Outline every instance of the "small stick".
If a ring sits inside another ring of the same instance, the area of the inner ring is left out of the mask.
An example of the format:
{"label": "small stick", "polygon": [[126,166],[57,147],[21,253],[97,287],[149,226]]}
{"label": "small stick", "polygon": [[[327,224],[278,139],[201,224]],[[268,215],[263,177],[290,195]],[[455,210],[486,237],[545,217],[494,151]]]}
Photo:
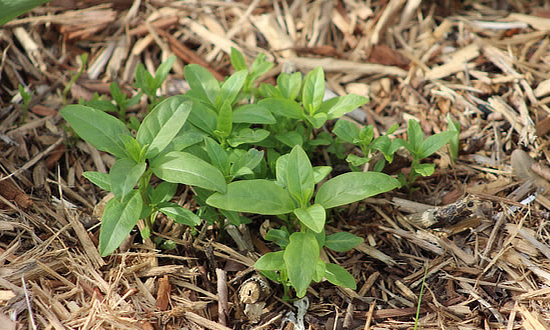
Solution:
{"label": "small stick", "polygon": [[228,309],[228,298],[227,281],[226,272],[222,269],[216,268],[217,285],[218,297],[218,319],[219,323],[225,326],[227,322],[226,318]]}

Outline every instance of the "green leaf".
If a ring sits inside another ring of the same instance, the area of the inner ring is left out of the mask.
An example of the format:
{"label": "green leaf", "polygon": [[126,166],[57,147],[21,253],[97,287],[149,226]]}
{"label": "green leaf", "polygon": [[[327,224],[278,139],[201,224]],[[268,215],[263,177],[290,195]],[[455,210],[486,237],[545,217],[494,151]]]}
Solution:
{"label": "green leaf", "polygon": [[266,55],[263,53],[259,53],[253,62],[250,68],[251,74],[251,81],[255,81],[257,79],[262,75],[266,73],[273,67],[273,63],[271,62],[267,62],[266,59]]}
{"label": "green leaf", "polygon": [[0,0],[0,6],[2,13],[0,19],[0,26],[10,21],[20,15],[21,15],[39,5],[47,3],[50,0],[17,0],[19,1],[11,0]]}
{"label": "green leaf", "polygon": [[120,138],[121,135],[130,135],[130,133],[124,124],[116,118],[99,110],[81,105],[67,105],[61,111],[61,115],[71,126],[80,137],[99,150],[108,152],[120,158],[128,157],[128,154],[123,143]]}
{"label": "green leaf", "polygon": [[420,125],[417,120],[411,119],[408,123],[407,134],[408,132],[408,139],[411,149],[408,150],[415,155],[420,151],[420,147],[421,145],[424,140],[424,134]]}
{"label": "green leaf", "polygon": [[316,184],[320,182],[324,179],[325,179],[328,174],[332,171],[332,167],[328,166],[315,166],[314,168],[313,166],[313,171],[314,183]]}
{"label": "green leaf", "polygon": [[229,162],[226,151],[215,141],[208,137],[204,138],[206,150],[210,159],[211,163],[217,168],[225,175],[229,175]]}
{"label": "green leaf", "polygon": [[111,191],[110,180],[109,174],[105,173],[98,172],[92,171],[87,171],[82,173],[82,175],[94,184],[98,186],[100,188],[107,191]]}
{"label": "green leaf", "polygon": [[348,154],[348,155],[345,160],[353,166],[357,167],[363,165],[368,162],[370,161],[370,159],[365,157],[361,157],[354,154]]}
{"label": "green leaf", "polygon": [[315,128],[318,129],[322,127],[325,123],[327,120],[327,114],[323,113],[315,113],[313,116],[307,115],[306,116],[307,121]]}
{"label": "green leaf", "polygon": [[141,160],[140,158],[142,154],[142,148],[138,141],[135,139],[130,135],[121,135],[119,138],[123,143],[127,152],[127,153],[130,157],[132,159],[137,162],[140,162]]}
{"label": "green leaf", "polygon": [[190,64],[185,67],[184,71],[185,77],[187,80],[193,93],[199,97],[205,102],[209,102],[212,106],[216,104],[216,100],[220,91],[219,83],[211,73],[205,68],[196,64]]}
{"label": "green leaf", "polygon": [[241,168],[247,168],[251,170],[251,171],[255,169],[261,162],[263,158],[264,152],[253,148],[251,148],[245,153],[244,153],[235,160],[231,166],[230,174],[235,175]]}
{"label": "green leaf", "polygon": [[101,229],[99,239],[99,251],[101,256],[106,256],[112,253],[126,239],[133,227],[137,224],[143,205],[142,199],[137,189],[132,192],[121,202],[116,198],[109,200],[106,205],[104,211],[101,221]]}
{"label": "green leaf", "polygon": [[177,188],[178,184],[167,182],[162,182],[151,192],[149,197],[150,203],[154,205],[169,201],[175,195]]}
{"label": "green leaf", "polygon": [[413,170],[417,173],[425,177],[433,174],[435,170],[435,164],[429,163],[424,163],[420,164],[416,164],[413,166]]}
{"label": "green leaf", "polygon": [[159,208],[159,211],[164,214],[171,219],[173,219],[175,223],[191,226],[193,227],[200,224],[200,218],[195,214],[189,210],[184,208],[176,203],[165,203],[165,206]]}
{"label": "green leaf", "polygon": [[245,60],[241,52],[235,48],[231,47],[230,57],[230,61],[234,69],[238,71],[247,69],[247,65]]}
{"label": "green leaf", "polygon": [[267,98],[258,102],[258,104],[270,110],[272,114],[282,116],[293,119],[304,119],[304,113],[300,105],[296,102],[292,100],[287,99],[275,98]]}
{"label": "green leaf", "polygon": [[364,241],[363,239],[348,232],[339,232],[327,236],[325,242],[325,246],[330,249],[339,252],[346,252],[354,248]]}
{"label": "green leaf", "polygon": [[311,163],[307,155],[301,146],[297,145],[292,150],[289,155],[285,170],[286,184],[288,190],[293,198],[299,202],[303,206],[307,204],[312,196],[313,195],[314,187],[313,171]]}
{"label": "green leaf", "polygon": [[[354,110],[367,103],[370,100],[366,97],[360,96],[353,94],[349,94],[342,96],[336,97],[330,100],[323,102],[319,111],[327,114],[329,120],[339,118],[345,114]],[[334,101],[327,103],[332,100]]]}
{"label": "green leaf", "polygon": [[156,89],[160,88],[162,84],[166,79],[176,59],[175,55],[170,57],[158,67],[155,73],[154,81]]}
{"label": "green leaf", "polygon": [[353,290],[357,288],[355,280],[351,274],[342,267],[338,265],[331,263],[326,263],[326,267],[325,278],[331,283],[338,286],[349,288]]}
{"label": "green leaf", "polygon": [[143,64],[139,63],[136,69],[135,76],[135,87],[140,89],[146,95],[151,98],[151,97],[155,96],[156,90],[152,88],[154,87],[155,83],[153,76],[148,72]]}
{"label": "green leaf", "polygon": [[458,158],[460,140],[459,142],[459,136],[461,128],[461,126],[459,122],[451,117],[449,113],[447,116],[447,121],[449,126],[448,130],[454,133],[454,134],[449,140],[449,148],[452,159],[455,160]]}
{"label": "green leaf", "polygon": [[187,152],[174,151],[154,158],[151,163],[151,169],[156,176],[163,180],[174,183],[180,183],[199,187],[210,190],[214,190],[222,193],[226,191],[226,185],[224,175],[217,168],[201,159]]}
{"label": "green leaf", "polygon": [[275,252],[268,252],[258,259],[254,265],[255,268],[261,271],[276,270],[280,270],[284,268],[284,262],[283,255],[284,251],[279,251]]}
{"label": "green leaf", "polygon": [[322,205],[327,209],[361,200],[400,187],[399,181],[383,173],[367,172],[350,172],[335,177],[324,183],[319,189],[316,196],[315,202]]}
{"label": "green leaf", "polygon": [[197,100],[197,101],[193,100],[193,106],[190,114],[188,120],[196,127],[202,130],[210,135],[214,135],[214,132],[217,126],[218,118],[217,113],[213,110],[209,108]]}
{"label": "green leaf", "polygon": [[312,278],[314,282],[320,282],[324,278],[326,270],[326,266],[324,261],[318,258],[314,274]]}
{"label": "green leaf", "polygon": [[349,121],[344,119],[339,119],[336,123],[332,131],[336,136],[349,143],[353,144],[355,140],[359,138],[359,129],[356,125]]}
{"label": "green leaf", "polygon": [[294,213],[298,218],[301,222],[313,231],[317,233],[321,233],[324,228],[326,217],[326,212],[324,208],[319,204],[315,204],[305,208],[298,208],[294,210]]}
{"label": "green leaf", "polygon": [[232,128],[233,118],[232,108],[229,102],[224,102],[219,111],[217,122],[217,127],[215,133],[219,136],[223,138],[227,137],[231,134]]}
{"label": "green leaf", "polygon": [[289,154],[285,154],[277,158],[275,165],[277,182],[281,184],[282,186],[286,188],[287,184],[286,169],[288,162],[289,158]]}
{"label": "green leaf", "polygon": [[289,235],[288,231],[280,229],[270,229],[266,235],[265,240],[271,241],[273,242],[282,248],[284,248],[288,245],[289,241]]}
{"label": "green leaf", "polygon": [[298,132],[294,131],[289,131],[282,133],[274,135],[276,139],[281,142],[287,146],[292,148],[296,146],[296,145],[300,145],[300,147],[303,143],[303,139],[301,135]]}
{"label": "green leaf", "polygon": [[295,289],[298,297],[300,298],[304,296],[308,287],[312,280],[320,253],[320,248],[314,235],[310,233],[296,232],[290,236],[290,242],[284,251],[283,257],[287,270],[288,277],[290,282]]}
{"label": "green leaf", "polygon": [[127,194],[131,192],[141,176],[145,171],[146,167],[146,163],[137,163],[130,159],[125,158],[116,160],[109,172],[111,192],[118,198],[124,198]]}
{"label": "green leaf", "polygon": [[276,120],[271,113],[268,108],[259,104],[250,104],[239,107],[233,111],[233,123],[239,123],[262,124],[275,124]]}
{"label": "green leaf", "polygon": [[359,141],[355,141],[358,142],[364,146],[370,145],[372,141],[374,136],[374,129],[372,125],[369,125],[362,128],[359,133]]}
{"label": "green leaf", "polygon": [[217,208],[233,211],[240,212],[254,213],[266,215],[276,215],[290,213],[296,208],[295,204],[288,192],[272,181],[260,179],[250,180],[232,182],[227,185],[227,190],[226,194],[216,193],[210,196],[207,200],[207,204]]}
{"label": "green leaf", "polygon": [[236,72],[227,79],[223,84],[220,91],[217,104],[223,104],[221,103],[226,102],[232,105],[240,91],[243,87],[245,82],[248,75],[248,70],[244,69],[246,70],[241,70]]}
{"label": "green leaf", "polygon": [[302,80],[301,72],[296,72],[292,74],[286,73],[282,73],[278,76],[277,81],[277,87],[280,91],[282,96],[287,99],[291,100],[295,100],[299,94]]}
{"label": "green leaf", "polygon": [[142,145],[149,145],[148,149],[145,156],[149,159],[154,157],[164,150],[178,133],[185,123],[192,109],[192,103],[188,101],[182,96],[173,96],[159,103],[144,119],[137,132],[136,140]]}
{"label": "green leaf", "polygon": [[450,139],[456,135],[456,132],[448,131],[443,132],[430,136],[421,143],[419,151],[419,159],[422,159],[428,157],[434,153],[448,143]]}
{"label": "green leaf", "polygon": [[309,115],[313,115],[320,107],[322,103],[325,92],[325,86],[324,73],[322,67],[318,67],[308,73],[305,78],[302,93],[302,101],[306,110]]}
{"label": "green leaf", "polygon": [[265,139],[270,135],[269,131],[262,129],[257,129],[245,128],[240,130],[235,134],[231,135],[227,140],[230,146],[234,148],[242,144],[249,143],[247,144],[257,143]]}

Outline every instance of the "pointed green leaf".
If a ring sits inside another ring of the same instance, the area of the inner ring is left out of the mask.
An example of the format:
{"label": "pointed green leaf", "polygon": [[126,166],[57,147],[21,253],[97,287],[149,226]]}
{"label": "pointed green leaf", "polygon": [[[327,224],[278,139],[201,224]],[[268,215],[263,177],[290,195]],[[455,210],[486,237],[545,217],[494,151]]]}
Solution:
{"label": "pointed green leaf", "polygon": [[111,192],[118,198],[123,198],[130,192],[131,192],[141,176],[145,171],[146,167],[146,163],[137,163],[130,159],[125,158],[116,160],[109,172]]}
{"label": "pointed green leaf", "polygon": [[240,70],[231,75],[223,84],[221,88],[219,96],[218,95],[219,100],[219,104],[222,104],[223,102],[227,102],[232,105],[235,100],[241,89],[242,89],[248,75],[248,70]]}
{"label": "pointed green leaf", "polygon": [[302,80],[301,72],[296,72],[292,74],[286,73],[282,73],[278,76],[277,81],[277,87],[280,91],[282,96],[287,99],[291,100],[295,100],[299,94]]}
{"label": "pointed green leaf", "polygon": [[268,108],[259,104],[250,104],[239,107],[233,111],[233,123],[239,123],[262,124],[275,124],[276,120],[271,113]]}
{"label": "pointed green leaf", "polygon": [[292,100],[285,99],[279,98],[267,98],[258,102],[258,104],[265,107],[270,110],[272,114],[289,118],[296,119],[303,119],[304,113],[300,105],[296,102]]}
{"label": "pointed green leaf", "polygon": [[382,193],[398,188],[400,184],[398,180],[382,173],[368,172],[350,172],[335,177],[324,183],[319,189],[315,198],[315,202],[324,206],[326,210],[334,207],[351,203]]}
{"label": "pointed green leaf", "polygon": [[101,228],[99,240],[99,251],[102,256],[106,256],[112,253],[126,238],[132,229],[137,224],[143,205],[139,191],[135,190],[127,196],[122,203],[116,198],[109,200],[106,205],[104,211],[101,221]]}
{"label": "pointed green leaf", "polygon": [[167,182],[161,182],[156,188],[152,190],[149,197],[150,203],[154,205],[171,200],[175,194],[177,189],[178,184]]}
{"label": "pointed green leaf", "polygon": [[313,194],[314,188],[313,169],[310,161],[307,155],[300,145],[294,147],[289,155],[285,170],[286,184],[288,190],[295,200],[299,201],[301,205],[305,205],[309,201]]}
{"label": "pointed green leaf", "polygon": [[192,103],[181,96],[173,96],[159,103],[144,119],[138,130],[136,138],[141,145],[149,145],[146,156],[149,159],[154,157],[166,148],[168,145],[178,133],[185,123],[192,109]]}
{"label": "pointed green leaf", "polygon": [[116,118],[102,111],[82,105],[67,105],[61,111],[61,115],[71,126],[80,137],[99,150],[108,152],[118,157],[123,158],[128,156],[124,144],[118,136],[125,135],[130,135],[130,133],[124,124]]}
{"label": "pointed green leaf", "polygon": [[324,208],[319,204],[315,204],[305,208],[298,208],[294,210],[294,213],[302,223],[315,232],[320,233],[324,228],[326,217],[326,212]]}
{"label": "pointed green leaf", "polygon": [[420,151],[420,147],[422,143],[424,140],[424,134],[420,125],[418,121],[411,119],[408,123],[407,133],[408,135],[408,141],[412,150],[409,150],[411,153],[416,154]]}
{"label": "pointed green leaf", "polygon": [[82,173],[82,175],[94,184],[98,186],[100,188],[107,191],[111,191],[110,181],[110,177],[109,174],[105,173],[98,172],[92,171],[87,171]]}
{"label": "pointed green leaf", "polygon": [[312,280],[320,253],[320,248],[314,235],[310,233],[296,232],[290,236],[290,242],[284,251],[283,257],[287,270],[288,277],[290,282],[295,289],[298,297],[303,297],[305,294],[308,287]]}
{"label": "pointed green leaf", "polygon": [[216,193],[210,196],[207,200],[207,204],[217,208],[239,212],[254,213],[266,215],[276,215],[289,213],[293,211],[296,207],[288,192],[272,181],[261,179],[249,180],[232,182],[227,186],[227,190],[226,194]]}
{"label": "pointed green leaf", "polygon": [[220,91],[219,83],[212,74],[205,68],[199,65],[195,64],[190,64],[185,67],[184,72],[186,78],[194,94],[201,98],[204,102],[208,102],[212,105],[216,105],[216,100]]}
{"label": "pointed green leaf", "polygon": [[257,143],[265,139],[270,135],[269,131],[262,129],[257,129],[245,128],[240,130],[235,134],[231,135],[228,139],[229,145],[234,148],[242,144],[250,144]]}
{"label": "pointed green leaf", "polygon": [[166,79],[176,59],[176,57],[172,55],[164,62],[157,68],[154,79],[156,88],[160,88],[162,84]]}
{"label": "pointed green leaf", "polygon": [[325,92],[325,86],[324,73],[322,67],[318,67],[308,73],[305,78],[302,93],[302,101],[306,110],[309,115],[313,115],[320,107],[322,103]]}
{"label": "pointed green leaf", "polygon": [[356,125],[349,121],[344,119],[339,119],[334,126],[332,131],[336,136],[349,143],[354,143],[354,140],[358,139],[360,130]]}
{"label": "pointed green leaf", "polygon": [[279,270],[283,269],[284,265],[284,261],[283,256],[284,251],[278,251],[276,252],[268,252],[258,259],[254,265],[255,268],[261,271],[275,270]]}
{"label": "pointed green leaf", "polygon": [[234,69],[240,71],[238,70],[243,70],[247,69],[247,65],[245,60],[241,52],[235,48],[231,47],[230,57],[230,61]]}
{"label": "pointed green leaf", "polygon": [[200,101],[193,99],[193,106],[190,114],[188,120],[196,127],[202,130],[210,135],[213,135],[217,125],[218,117],[216,112],[200,102]]}
{"label": "pointed green leaf", "polygon": [[165,203],[165,206],[159,208],[159,211],[164,214],[175,222],[181,224],[191,226],[195,226],[200,224],[200,218],[195,214],[189,210],[184,208],[176,203]]}
{"label": "pointed green leaf", "polygon": [[276,139],[286,145],[292,148],[296,146],[296,145],[300,145],[300,147],[303,143],[303,139],[301,135],[298,132],[294,131],[288,131],[283,133],[277,134],[275,136]]}
{"label": "pointed green leaf", "polygon": [[226,185],[224,175],[215,167],[201,159],[189,153],[185,152],[174,151],[154,158],[151,163],[151,169],[156,176],[163,180],[174,183],[180,183],[199,187],[210,190],[222,192],[226,192]]}
{"label": "pointed green leaf", "polygon": [[225,175],[229,174],[229,163],[226,151],[215,141],[209,137],[205,137],[204,139],[206,150],[210,159],[212,165],[213,165],[217,168]]}
{"label": "pointed green leaf", "polygon": [[339,232],[327,236],[325,242],[325,246],[330,249],[339,252],[346,252],[354,248],[358,245],[363,242],[363,239],[350,233],[346,232]]}
{"label": "pointed green leaf", "polygon": [[[331,99],[332,102],[327,104],[328,101],[323,102],[319,111],[327,114],[329,120],[339,118],[345,114],[354,110],[367,103],[369,99],[366,97],[360,96],[353,94],[349,94],[347,95],[341,96]],[[333,99],[337,99],[334,102]]]}
{"label": "pointed green leaf", "polygon": [[320,182],[324,179],[325,179],[328,174],[332,171],[332,167],[328,166],[315,166],[314,168],[313,166],[313,171],[314,183],[316,184]]}
{"label": "pointed green leaf", "polygon": [[447,144],[451,138],[453,138],[456,134],[456,132],[450,131],[446,131],[430,136],[424,140],[421,144],[419,152],[419,158],[422,159],[428,157]]}
{"label": "pointed green leaf", "polygon": [[338,286],[349,288],[353,290],[357,288],[355,280],[351,274],[342,267],[338,265],[331,263],[326,263],[326,267],[325,278],[331,283]]}
{"label": "pointed green leaf", "polygon": [[219,111],[217,122],[217,127],[215,133],[221,137],[226,138],[231,134],[232,129],[233,117],[232,108],[229,102],[224,102]]}

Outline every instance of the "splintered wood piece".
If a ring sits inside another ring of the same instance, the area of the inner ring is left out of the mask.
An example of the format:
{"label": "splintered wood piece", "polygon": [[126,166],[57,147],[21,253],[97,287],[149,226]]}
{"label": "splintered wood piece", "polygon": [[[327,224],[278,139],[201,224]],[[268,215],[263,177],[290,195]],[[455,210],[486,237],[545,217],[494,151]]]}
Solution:
{"label": "splintered wood piece", "polygon": [[[161,17],[154,21],[150,23],[153,28],[157,29],[166,30],[170,27],[178,23],[179,19],[177,16],[169,16],[167,17]],[[136,36],[141,37],[149,33],[148,27],[144,24],[140,24],[140,25],[133,29],[127,33],[131,36]]]}
{"label": "splintered wood piece", "polygon": [[[18,206],[23,207],[21,208],[26,208],[30,207],[33,203],[30,196],[27,195],[20,189],[9,179],[4,179],[0,181],[0,194],[7,200],[14,203]],[[4,207],[6,206],[0,203],[0,207]]]}
{"label": "splintered wood piece", "polygon": [[158,282],[158,286],[156,304],[155,303],[156,308],[160,311],[165,311],[168,309],[169,301],[170,303],[171,285],[168,276],[169,275],[165,275],[159,279]]}

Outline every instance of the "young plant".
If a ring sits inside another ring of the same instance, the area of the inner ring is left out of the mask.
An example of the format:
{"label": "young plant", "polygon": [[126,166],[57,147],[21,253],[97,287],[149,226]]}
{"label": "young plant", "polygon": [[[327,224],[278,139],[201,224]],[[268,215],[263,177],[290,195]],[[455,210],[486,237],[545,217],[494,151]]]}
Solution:
{"label": "young plant", "polygon": [[18,88],[23,101],[22,108],[23,112],[20,120],[20,124],[25,124],[29,106],[29,105],[33,95],[34,95],[34,91],[31,91],[29,94],[26,90],[22,85],[19,85]]}
{"label": "young plant", "polygon": [[[151,107],[153,107],[160,101],[157,95],[157,91],[161,86],[166,79],[175,61],[175,56],[171,56],[157,68],[154,77],[146,70],[145,66],[141,63],[137,66],[135,76],[135,81],[134,86],[139,89],[148,97]],[[114,97],[113,89],[110,90]],[[116,102],[120,107],[120,103]]]}
{"label": "young plant", "polygon": [[277,160],[276,181],[260,179],[238,181],[228,184],[226,193],[216,192],[207,199],[206,203],[214,207],[225,210],[268,215],[276,215],[287,218],[287,224],[282,230],[270,231],[270,236],[283,250],[269,253],[261,257],[254,266],[272,279],[276,280],[283,284],[286,297],[290,286],[294,288],[298,297],[303,297],[312,281],[318,282],[325,278],[333,284],[351,288],[356,286],[354,279],[346,270],[335,264],[327,263],[320,259],[321,248],[325,247],[341,252],[349,251],[363,240],[349,233],[338,233],[325,236],[326,210],[350,203],[400,187],[399,181],[383,173],[367,172],[351,172],[334,177],[320,186],[314,198],[315,185],[324,179],[331,169],[330,167],[312,167],[307,155],[301,146],[296,145],[290,153],[282,156]]}
{"label": "young plant", "polygon": [[[141,233],[144,238],[149,237],[153,224],[158,213],[163,213],[177,223],[194,226],[200,223],[199,217],[188,210],[170,201],[176,190],[176,184],[180,183],[222,193],[226,192],[226,184],[224,176],[218,169],[195,155],[181,151],[186,144],[181,141],[186,139],[184,127],[193,105],[183,96],[173,96],[159,103],[143,120],[139,126],[134,138],[122,121],[100,110],[82,105],[70,105],[63,108],[61,114],[79,136],[99,150],[108,152],[117,158],[109,173],[85,172],[84,176],[102,189],[112,192],[115,196],[107,203],[102,217],[99,244],[99,251],[102,256],[110,255],[120,245],[141,218],[145,221],[145,228]],[[156,187],[152,187],[151,180],[153,175],[164,181]]]}
{"label": "young plant", "polygon": [[454,162],[458,159],[459,147],[459,138],[461,127],[460,123],[454,119],[449,115],[447,117],[447,121],[449,126],[448,130],[455,133],[450,139],[449,142],[449,151]]}
{"label": "young plant", "polygon": [[402,172],[399,177],[400,181],[405,185],[410,188],[417,178],[421,176],[429,176],[433,174],[435,170],[435,164],[431,163],[421,163],[422,160],[430,156],[447,144],[452,137],[457,135],[455,131],[446,131],[424,138],[424,134],[418,121],[411,119],[408,123],[407,136],[408,134],[408,142],[401,139],[396,139],[397,143],[400,144],[410,152],[413,158],[411,166],[411,170],[407,178]]}
{"label": "young plant", "polygon": [[359,167],[371,161],[374,151],[379,151],[384,155],[384,159],[380,160],[374,165],[373,170],[379,173],[384,168],[386,161],[390,163],[393,161],[393,155],[398,148],[402,146],[401,142],[396,140],[392,140],[387,136],[393,133],[399,126],[396,124],[392,126],[385,135],[374,138],[374,129],[372,125],[365,126],[360,130],[356,125],[349,121],[341,119],[336,122],[332,132],[339,138],[344,141],[358,146],[361,150],[363,155],[359,156],[354,154],[349,154],[345,159],[349,163],[352,170],[356,171],[360,170]]}
{"label": "young plant", "polygon": [[63,104],[67,104],[67,97],[68,93],[72,87],[84,71],[86,67],[87,63],[88,55],[89,54],[85,53],[80,56],[81,62],[81,67],[77,73],[73,76],[69,82],[65,87],[63,90],[62,95],[62,100]]}

